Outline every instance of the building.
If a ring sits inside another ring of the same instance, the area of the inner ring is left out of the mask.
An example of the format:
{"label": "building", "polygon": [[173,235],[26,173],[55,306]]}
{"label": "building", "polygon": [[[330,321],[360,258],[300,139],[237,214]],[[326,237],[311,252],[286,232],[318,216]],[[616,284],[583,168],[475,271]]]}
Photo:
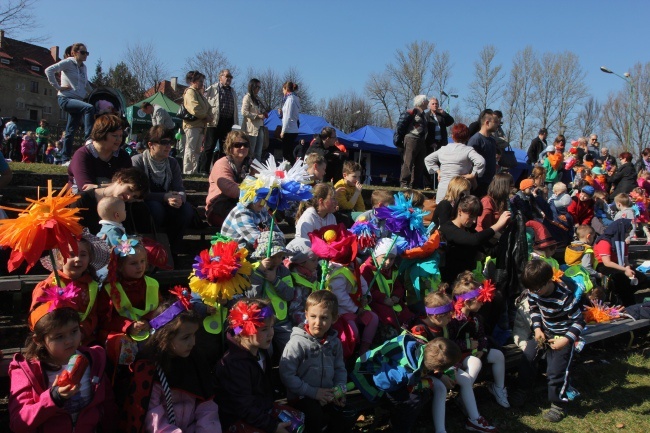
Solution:
{"label": "building", "polygon": [[146,99],[158,92],[160,92],[173,101],[181,104],[184,92],[187,87],[178,83],[177,77],[171,77],[171,81],[165,80],[161,81],[156,87],[152,87],[145,91],[144,96]]}
{"label": "building", "polygon": [[52,128],[64,128],[66,123],[66,113],[59,109],[57,98],[57,92],[49,83],[44,72],[46,68],[60,60],[58,56],[59,52],[59,46],[47,48],[5,37],[4,30],[0,30],[0,115],[7,117],[16,116],[19,120],[19,124],[24,128],[28,128],[21,125],[36,125],[42,119],[46,119]]}

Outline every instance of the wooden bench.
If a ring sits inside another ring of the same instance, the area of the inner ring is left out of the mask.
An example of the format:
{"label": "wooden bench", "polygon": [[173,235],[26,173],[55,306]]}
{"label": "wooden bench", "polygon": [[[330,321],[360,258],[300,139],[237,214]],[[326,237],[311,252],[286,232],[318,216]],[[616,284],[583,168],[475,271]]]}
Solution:
{"label": "wooden bench", "polygon": [[585,340],[585,344],[588,344],[602,340],[624,333],[629,332],[630,334],[630,339],[628,345],[630,347],[634,338],[634,332],[635,330],[650,326],[650,319],[642,319],[636,320],[627,318],[607,323],[603,323],[594,325],[588,325],[581,337]]}

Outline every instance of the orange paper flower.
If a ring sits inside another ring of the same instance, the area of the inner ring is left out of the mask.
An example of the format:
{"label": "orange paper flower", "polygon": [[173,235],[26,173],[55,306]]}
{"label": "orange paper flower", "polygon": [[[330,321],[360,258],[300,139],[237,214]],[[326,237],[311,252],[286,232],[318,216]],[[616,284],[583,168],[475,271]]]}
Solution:
{"label": "orange paper flower", "polygon": [[69,205],[77,201],[78,197],[70,192],[67,184],[55,196],[52,185],[52,181],[48,180],[48,195],[37,200],[25,199],[31,203],[25,210],[3,207],[5,209],[20,212],[16,219],[0,220],[0,245],[10,247],[12,251],[8,264],[8,271],[13,271],[25,260],[28,265],[27,271],[38,261],[44,250],[59,249],[63,257],[67,259],[71,251],[77,254],[77,238],[81,235],[83,228],[79,223],[78,209],[68,208]]}

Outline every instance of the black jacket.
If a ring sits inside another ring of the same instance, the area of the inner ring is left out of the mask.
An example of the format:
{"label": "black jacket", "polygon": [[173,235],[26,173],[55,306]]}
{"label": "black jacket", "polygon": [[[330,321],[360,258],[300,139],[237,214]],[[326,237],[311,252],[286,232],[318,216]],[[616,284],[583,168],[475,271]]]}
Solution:
{"label": "black jacket", "polygon": [[532,140],[530,146],[527,151],[527,163],[534,164],[538,161],[540,153],[547,147],[546,141],[542,141],[539,136]]}
{"label": "black jacket", "polygon": [[627,162],[618,167],[615,173],[610,177],[609,182],[616,187],[610,197],[614,197],[620,193],[630,193],[637,185],[636,181],[637,177],[637,171],[631,162]]}
{"label": "black jacket", "polygon": [[[438,113],[432,114],[430,110],[426,115],[427,119],[427,129],[426,146],[433,146],[435,151],[439,148],[448,144],[448,140],[447,127],[451,126],[454,122],[454,118],[446,112],[439,114]],[[435,123],[432,118],[435,117],[440,127],[441,137],[439,142],[436,142],[435,137]]]}

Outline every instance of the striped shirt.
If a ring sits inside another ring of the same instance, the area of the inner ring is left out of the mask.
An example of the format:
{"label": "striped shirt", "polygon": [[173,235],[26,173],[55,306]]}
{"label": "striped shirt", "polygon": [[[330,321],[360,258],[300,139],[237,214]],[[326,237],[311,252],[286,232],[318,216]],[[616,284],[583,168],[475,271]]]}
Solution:
{"label": "striped shirt", "polygon": [[559,336],[563,336],[574,342],[578,339],[585,325],[580,306],[580,300],[575,298],[572,292],[565,286],[561,284],[555,283],[555,288],[553,292],[547,296],[541,297],[530,291],[528,295],[533,330],[538,328],[542,329],[547,337]]}

